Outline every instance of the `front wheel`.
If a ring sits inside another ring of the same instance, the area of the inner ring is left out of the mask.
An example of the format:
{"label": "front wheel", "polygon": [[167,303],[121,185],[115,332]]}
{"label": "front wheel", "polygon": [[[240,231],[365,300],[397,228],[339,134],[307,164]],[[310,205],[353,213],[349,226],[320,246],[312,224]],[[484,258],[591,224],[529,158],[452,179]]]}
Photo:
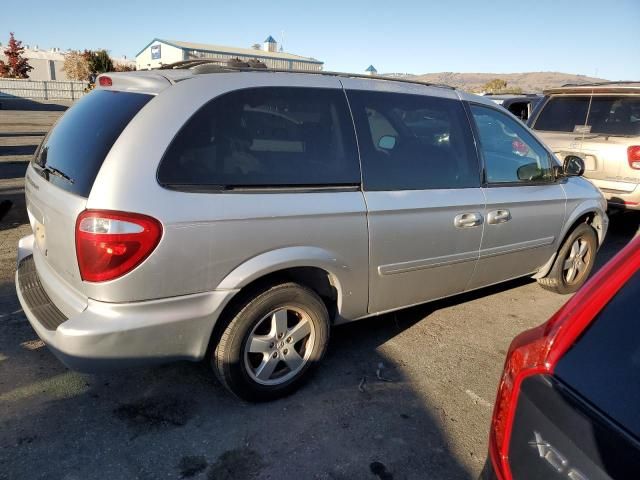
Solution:
{"label": "front wheel", "polygon": [[285,283],[270,288],[249,300],[231,320],[222,333],[212,356],[212,366],[219,379],[233,393],[244,400],[257,402],[272,400],[291,393],[301,385],[309,374],[311,368],[320,361],[325,352],[329,336],[329,318],[326,306],[317,294],[310,289],[294,283]]}
{"label": "front wheel", "polygon": [[542,279],[538,279],[538,283],[545,289],[562,294],[568,294],[577,291],[584,283],[588,277],[594,265],[597,248],[597,237],[593,228],[587,224],[581,224],[568,236],[558,252],[556,259],[548,275]]}

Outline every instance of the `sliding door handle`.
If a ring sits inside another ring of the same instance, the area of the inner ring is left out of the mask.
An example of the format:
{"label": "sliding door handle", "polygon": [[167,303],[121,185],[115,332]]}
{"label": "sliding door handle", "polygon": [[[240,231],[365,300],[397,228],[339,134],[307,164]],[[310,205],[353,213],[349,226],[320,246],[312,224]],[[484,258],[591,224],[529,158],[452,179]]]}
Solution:
{"label": "sliding door handle", "polygon": [[509,210],[505,209],[501,209],[492,211],[487,214],[487,222],[490,224],[498,224],[507,222],[511,219],[511,215]]}

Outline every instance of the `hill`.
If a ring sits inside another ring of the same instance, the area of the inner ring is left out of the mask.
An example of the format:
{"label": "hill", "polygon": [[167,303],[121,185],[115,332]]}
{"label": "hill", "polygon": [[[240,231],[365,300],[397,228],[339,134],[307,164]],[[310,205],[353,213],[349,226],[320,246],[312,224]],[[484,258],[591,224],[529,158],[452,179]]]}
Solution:
{"label": "hill", "polygon": [[492,80],[498,78],[506,81],[508,88],[521,88],[523,92],[530,93],[541,92],[545,89],[560,86],[567,83],[581,83],[602,82],[607,80],[583,75],[570,74],[559,72],[532,72],[501,74],[495,73],[465,73],[441,72],[416,75],[412,74],[385,74],[389,76],[404,78],[411,78],[430,83],[445,84],[468,91],[481,91],[483,85]]}

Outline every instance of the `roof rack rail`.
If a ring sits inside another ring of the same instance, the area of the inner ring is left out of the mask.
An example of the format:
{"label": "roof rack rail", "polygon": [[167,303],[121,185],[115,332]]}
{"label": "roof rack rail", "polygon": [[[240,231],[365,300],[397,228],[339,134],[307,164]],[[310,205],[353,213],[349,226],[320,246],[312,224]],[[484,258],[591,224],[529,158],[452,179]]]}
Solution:
{"label": "roof rack rail", "polygon": [[175,62],[170,64],[164,64],[154,69],[156,70],[160,70],[181,69],[187,69],[200,64],[204,63],[208,63],[211,61],[207,60],[191,59],[192,60],[187,60]]}
{"label": "roof rack rail", "polygon": [[195,75],[201,74],[239,72],[263,72],[286,73],[318,75],[331,76],[346,78],[358,78],[389,81],[414,84],[456,90],[453,86],[443,84],[431,83],[405,78],[389,77],[378,75],[358,74],[343,72],[297,70],[277,69],[267,68],[263,62],[250,60],[246,62],[239,59],[229,59],[233,61],[213,59],[193,59],[167,64],[157,68],[161,70],[176,69],[188,69]]}

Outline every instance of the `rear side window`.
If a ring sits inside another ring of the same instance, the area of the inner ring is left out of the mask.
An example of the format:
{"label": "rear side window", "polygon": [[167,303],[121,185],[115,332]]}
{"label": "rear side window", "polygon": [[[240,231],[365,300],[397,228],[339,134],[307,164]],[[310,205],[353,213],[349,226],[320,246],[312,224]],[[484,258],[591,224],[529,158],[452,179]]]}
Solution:
{"label": "rear side window", "polygon": [[594,96],[592,100],[590,96],[571,96],[569,97],[552,97],[544,106],[534,124],[534,129],[544,131],[569,132],[620,135],[640,135],[640,97],[608,96]]}
{"label": "rear side window", "polygon": [[603,97],[595,96],[592,101],[586,124],[589,129],[590,133],[600,133],[618,135],[640,135],[640,97]]}
{"label": "rear side window", "polygon": [[356,185],[360,183],[360,172],[354,133],[344,94],[341,90],[273,87],[262,87],[235,91],[213,99],[198,111],[181,129],[166,152],[158,171],[158,183],[175,188],[204,187],[219,188],[248,187],[325,186]]}
{"label": "rear side window", "polygon": [[[130,121],[153,96],[145,94],[102,90],[95,90],[76,102],[61,118],[45,138],[34,157],[33,162],[40,174],[59,187],[77,195],[88,197],[89,193],[104,159],[116,140]],[[59,174],[51,173],[47,174],[43,167]]]}
{"label": "rear side window", "polygon": [[515,116],[519,118],[523,121],[526,121],[528,117],[529,111],[530,102],[512,102],[507,106],[507,110],[511,112]]}
{"label": "rear side window", "polygon": [[470,126],[461,101],[433,97],[385,92],[355,91],[347,92],[354,116],[363,166],[364,186],[366,190],[411,190],[478,187],[479,183],[479,168]]}
{"label": "rear side window", "polygon": [[640,438],[640,337],[640,272],[637,272],[601,312],[584,334],[559,362],[555,370],[555,374],[603,412],[618,422]]}

